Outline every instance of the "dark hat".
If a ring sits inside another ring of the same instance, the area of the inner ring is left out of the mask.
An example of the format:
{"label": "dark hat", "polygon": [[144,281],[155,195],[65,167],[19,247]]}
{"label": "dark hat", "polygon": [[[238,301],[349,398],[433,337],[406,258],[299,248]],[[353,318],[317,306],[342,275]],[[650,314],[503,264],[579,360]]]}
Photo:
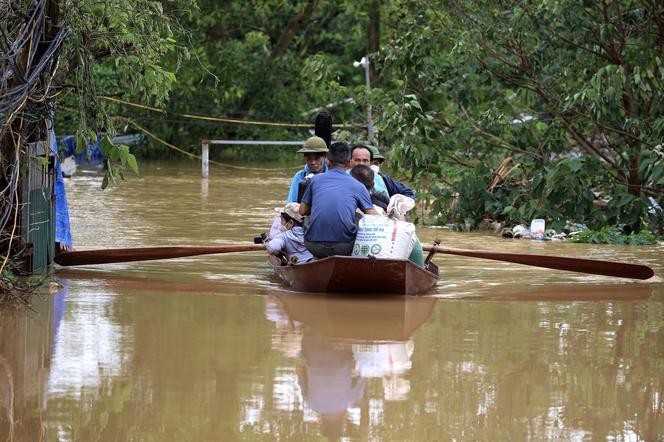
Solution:
{"label": "dark hat", "polygon": [[328,151],[327,145],[323,139],[317,136],[313,136],[306,140],[302,148],[296,152],[301,153],[327,153]]}
{"label": "dark hat", "polygon": [[372,153],[372,158],[375,159],[385,160],[385,158],[380,152],[378,148],[372,145],[368,145],[366,146]]}

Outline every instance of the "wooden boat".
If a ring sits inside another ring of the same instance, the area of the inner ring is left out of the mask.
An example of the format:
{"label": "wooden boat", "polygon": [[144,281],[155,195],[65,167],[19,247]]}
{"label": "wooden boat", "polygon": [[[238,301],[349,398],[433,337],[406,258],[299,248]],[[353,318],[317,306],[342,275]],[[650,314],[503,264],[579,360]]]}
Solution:
{"label": "wooden boat", "polygon": [[370,257],[333,256],[299,265],[283,265],[275,258],[271,257],[270,261],[276,273],[288,288],[295,291],[305,292],[373,295],[416,295],[423,294],[433,288],[438,279],[438,268],[433,263],[429,263],[426,270],[405,259],[382,259]]}
{"label": "wooden boat", "polygon": [[289,293],[280,294],[272,293],[272,297],[277,300],[291,321],[297,321],[314,329],[322,336],[329,339],[358,342],[399,341],[406,341],[414,334],[416,330],[429,320],[433,314],[439,299],[432,297],[394,297],[375,299],[323,296]]}

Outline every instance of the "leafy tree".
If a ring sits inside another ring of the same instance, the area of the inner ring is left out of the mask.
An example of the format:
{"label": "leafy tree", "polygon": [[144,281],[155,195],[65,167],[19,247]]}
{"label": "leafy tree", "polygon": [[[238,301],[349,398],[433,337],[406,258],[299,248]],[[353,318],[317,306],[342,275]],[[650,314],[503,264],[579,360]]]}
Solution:
{"label": "leafy tree", "polygon": [[[453,2],[401,2],[395,12],[406,28],[391,43],[383,58],[393,81],[375,94],[382,108],[381,128],[387,142],[393,144],[393,158],[417,177],[443,177],[452,190],[434,187],[434,195],[439,199],[434,208],[448,220],[454,215],[447,204],[468,180],[483,180],[483,186],[475,185],[475,191],[460,194],[460,199],[478,199],[486,204],[483,210],[457,211],[456,215],[476,223],[484,216],[511,222],[526,221],[534,215],[545,216],[560,226],[568,219],[594,224],[628,224],[638,229],[650,204],[647,196],[660,196],[664,190],[664,152],[661,143],[664,133],[664,111],[662,102],[664,34],[662,4],[645,0],[640,2],[501,2],[489,5],[475,1]],[[483,162],[492,170],[509,155],[519,165],[496,192],[488,191],[493,175],[471,172]],[[588,201],[604,199],[608,210],[602,211]]]}
{"label": "leafy tree", "polygon": [[[177,48],[173,27],[178,25],[164,10],[161,2],[149,0],[130,1],[126,0],[115,0],[101,3],[84,0],[66,0],[58,3],[61,12],[61,22],[73,30],[64,47],[64,66],[59,73],[62,86],[70,92],[62,104],[76,108],[76,114],[62,113],[64,123],[69,119],[69,128],[77,131],[77,150],[85,149],[88,143],[97,138],[97,133],[115,134],[117,125],[125,125],[126,121],[116,119],[117,114],[113,105],[104,101],[102,97],[120,95],[126,98],[137,99],[147,104],[163,105],[176,80],[174,72],[164,68],[165,57],[173,52],[178,59],[187,56],[185,48]],[[138,172],[135,158],[126,146],[116,146],[106,137],[100,142],[100,149],[108,159],[103,187],[111,180],[122,177],[122,168],[116,165],[127,165]]]}
{"label": "leafy tree", "polygon": [[[165,54],[175,48],[170,18],[164,13],[160,2],[148,0],[112,0],[101,2],[86,0],[38,0],[6,2],[0,6],[0,58],[2,77],[0,84],[0,242],[2,252],[0,258],[0,289],[10,290],[15,285],[3,270],[10,269],[14,261],[14,250],[18,221],[18,176],[25,167],[26,158],[37,157],[33,142],[47,140],[47,130],[51,127],[56,97],[67,95],[64,104],[75,108],[78,147],[85,150],[89,140],[95,140],[98,133],[114,133],[114,122],[99,101],[100,90],[112,94],[112,89],[127,91],[158,103],[164,100],[175,79],[173,73],[164,69],[160,63]],[[126,146],[115,146],[107,136],[99,145],[107,157],[104,183],[122,176],[124,165],[138,172],[136,159]],[[108,88],[99,87],[105,82]]]}
{"label": "leafy tree", "polygon": [[[367,53],[367,30],[371,8],[355,2],[310,1],[286,2],[278,0],[217,2],[201,0],[196,9],[171,8],[169,12],[176,18],[183,32],[176,37],[178,45],[186,46],[191,55],[190,59],[178,59],[175,51],[169,57],[170,70],[177,71],[177,81],[166,105],[166,115],[128,107],[115,109],[118,113],[128,116],[173,143],[195,152],[199,148],[201,139],[219,138],[244,139],[302,139],[309,135],[306,128],[268,125],[237,125],[224,122],[181,117],[184,113],[257,121],[312,124],[316,109],[330,104],[336,122],[364,122],[364,72],[353,67],[352,62]],[[234,149],[244,157],[269,155],[275,148]],[[292,147],[283,151],[290,159],[294,158]],[[150,156],[158,146],[151,146]]]}

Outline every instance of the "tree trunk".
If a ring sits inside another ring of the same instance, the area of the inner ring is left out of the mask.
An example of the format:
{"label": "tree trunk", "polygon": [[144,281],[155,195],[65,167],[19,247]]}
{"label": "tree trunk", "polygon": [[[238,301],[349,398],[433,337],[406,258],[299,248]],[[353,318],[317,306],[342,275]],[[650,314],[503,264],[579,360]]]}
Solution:
{"label": "tree trunk", "polygon": [[639,162],[640,149],[637,149],[637,152],[630,157],[630,162],[628,178],[628,190],[631,195],[638,197],[641,195],[641,189],[642,181],[641,177],[639,173]]}
{"label": "tree trunk", "polygon": [[[368,54],[377,54],[380,49],[380,0],[371,0],[369,12],[368,41]],[[377,82],[377,75],[375,65],[373,61],[370,64],[370,81],[373,87]],[[376,57],[369,57],[373,60]]]}

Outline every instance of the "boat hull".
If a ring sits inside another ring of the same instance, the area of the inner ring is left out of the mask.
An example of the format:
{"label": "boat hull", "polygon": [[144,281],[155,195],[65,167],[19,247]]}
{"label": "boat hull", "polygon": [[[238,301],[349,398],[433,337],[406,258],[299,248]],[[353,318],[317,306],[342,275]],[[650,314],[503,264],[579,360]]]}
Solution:
{"label": "boat hull", "polygon": [[334,256],[295,266],[276,265],[271,260],[275,273],[279,276],[286,286],[292,290],[302,292],[377,295],[417,295],[425,293],[434,287],[438,279],[438,268],[432,265],[430,271],[417,266],[408,260],[400,259],[382,259],[362,257],[338,256]]}

